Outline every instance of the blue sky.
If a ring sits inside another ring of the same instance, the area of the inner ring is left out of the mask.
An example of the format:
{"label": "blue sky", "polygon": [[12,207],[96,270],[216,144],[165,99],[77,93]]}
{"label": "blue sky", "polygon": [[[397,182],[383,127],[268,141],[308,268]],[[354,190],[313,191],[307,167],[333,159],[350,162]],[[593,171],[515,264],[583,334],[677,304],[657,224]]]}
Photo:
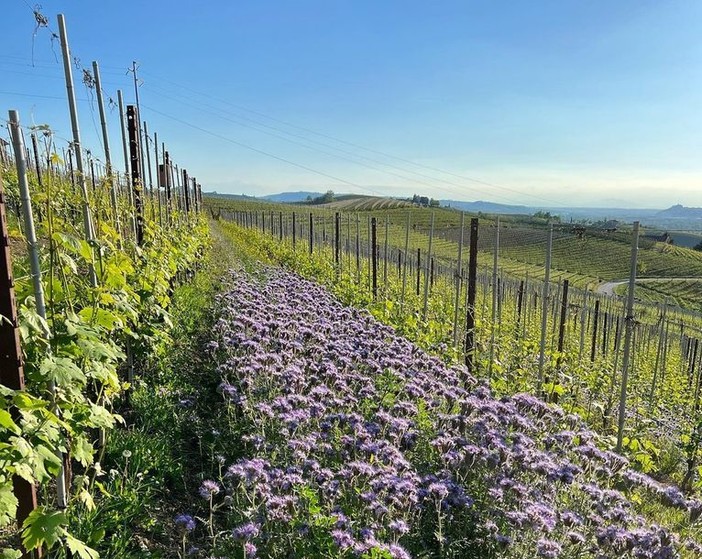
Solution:
{"label": "blue sky", "polygon": [[[553,206],[564,205],[666,207],[675,203],[702,207],[702,40],[702,2],[694,0],[485,1],[311,1],[205,2],[42,0],[42,11],[57,32],[56,13],[65,13],[73,55],[87,68],[94,59],[101,63],[104,92],[116,99],[116,89],[123,88],[127,102],[134,102],[133,87],[126,69],[134,59],[140,64],[142,114],[179,162],[210,191],[256,194],[302,189],[398,195],[425,194],[433,197]],[[59,139],[70,137],[59,45],[41,28],[31,44],[35,18],[25,0],[3,0],[0,100],[1,110],[19,109],[24,125],[49,123]],[[80,82],[77,87],[84,146],[100,153],[96,103]],[[116,111],[109,114],[113,147],[119,156],[119,131]]]}

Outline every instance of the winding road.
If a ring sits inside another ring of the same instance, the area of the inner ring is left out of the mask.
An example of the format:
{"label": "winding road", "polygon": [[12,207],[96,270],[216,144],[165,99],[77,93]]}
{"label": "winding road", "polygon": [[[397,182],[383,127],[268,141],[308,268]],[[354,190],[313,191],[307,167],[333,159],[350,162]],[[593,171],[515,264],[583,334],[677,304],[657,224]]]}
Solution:
{"label": "winding road", "polygon": [[[616,280],[603,283],[595,288],[595,293],[611,296],[615,295],[615,290],[617,286],[627,284],[629,280],[625,279],[623,280]],[[636,283],[657,282],[693,281],[702,281],[702,277],[670,277],[666,278],[660,277],[654,278],[637,278]]]}

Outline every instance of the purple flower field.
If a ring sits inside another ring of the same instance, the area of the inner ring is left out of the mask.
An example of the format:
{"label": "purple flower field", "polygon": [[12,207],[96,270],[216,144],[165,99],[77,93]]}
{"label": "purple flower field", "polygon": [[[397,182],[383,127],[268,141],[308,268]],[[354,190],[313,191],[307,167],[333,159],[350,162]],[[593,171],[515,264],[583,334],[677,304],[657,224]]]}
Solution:
{"label": "purple flower field", "polygon": [[[217,522],[228,528],[217,545],[232,548],[242,557],[487,558],[491,557],[542,558],[665,558],[702,556],[702,547],[689,538],[702,511],[702,503],[631,469],[626,459],[604,449],[604,443],[580,419],[525,393],[495,400],[489,389],[459,366],[450,366],[422,351],[362,310],[343,306],[323,288],[281,269],[263,268],[254,274],[232,271],[232,290],[218,299],[219,314],[210,348],[222,379],[219,389],[233,425],[245,430],[245,458],[224,465],[219,483],[209,482],[200,492],[218,507]],[[662,512],[668,527],[657,525],[642,515],[645,510]]]}

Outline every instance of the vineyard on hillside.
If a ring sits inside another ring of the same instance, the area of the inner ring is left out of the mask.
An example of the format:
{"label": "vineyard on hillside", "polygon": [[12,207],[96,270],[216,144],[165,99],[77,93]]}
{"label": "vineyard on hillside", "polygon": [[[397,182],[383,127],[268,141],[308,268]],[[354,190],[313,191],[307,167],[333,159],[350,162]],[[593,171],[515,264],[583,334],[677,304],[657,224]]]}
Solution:
{"label": "vineyard on hillside", "polygon": [[[130,68],[135,102],[116,91],[117,102],[102,88],[98,63],[84,69],[70,49],[63,15],[55,34],[38,6],[29,6],[38,30],[46,28],[61,51],[72,137],[65,141],[47,124],[28,126],[15,109],[8,112],[7,133],[0,141],[0,559],[697,559],[702,551],[702,253],[642,236],[639,226],[603,228],[550,222],[548,217],[468,215],[448,208],[421,207],[396,198],[344,197],[328,204],[293,205],[203,196],[201,186],[142,119],[136,61]],[[89,149],[81,139],[73,70],[80,71],[100,144]],[[110,147],[110,129],[120,131],[122,159]]]}

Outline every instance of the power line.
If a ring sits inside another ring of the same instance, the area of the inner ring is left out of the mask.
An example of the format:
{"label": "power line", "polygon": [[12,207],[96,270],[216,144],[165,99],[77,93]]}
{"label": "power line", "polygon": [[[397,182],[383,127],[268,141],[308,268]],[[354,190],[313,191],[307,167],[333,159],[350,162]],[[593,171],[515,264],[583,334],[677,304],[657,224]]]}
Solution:
{"label": "power line", "polygon": [[[408,159],[370,148],[301,126],[284,121],[257,111],[222,99],[209,94],[200,92],[189,87],[169,79],[157,76],[145,71],[141,73],[169,83],[196,94],[261,117],[285,126],[324,138],[359,149],[421,168],[444,174],[467,181],[498,189],[545,202],[556,206],[568,204],[549,198],[543,197],[480,179],[463,175],[432,166],[421,164]],[[432,177],[433,180],[444,180],[440,179]],[[456,185],[462,187],[466,185]]]}
{"label": "power line", "polygon": [[[219,118],[259,132],[305,148],[320,153],[343,160],[405,180],[410,181],[448,192],[451,192],[435,184],[380,168],[346,156],[333,153],[299,141],[266,130],[262,130],[254,126],[229,117],[227,112],[217,108],[209,106],[212,110],[202,108],[201,104],[191,104],[175,97],[161,93],[157,93],[159,97],[167,98],[182,104],[190,108],[214,115]],[[340,150],[344,153],[347,153],[354,157],[359,157],[366,160],[375,161],[371,159],[360,156],[344,150]],[[278,130],[285,134],[288,132],[263,124],[262,126],[274,130]],[[416,174],[415,172],[398,167],[391,166],[394,168],[411,173]],[[442,180],[425,175],[418,174],[421,176],[425,176],[431,180]],[[306,141],[311,141],[301,136],[294,135]],[[326,146],[332,149],[339,149],[332,146]],[[320,143],[312,140],[313,143]],[[382,165],[386,164],[378,162]]]}
{"label": "power line", "polygon": [[179,118],[162,112],[146,105],[142,105],[147,109],[162,116],[204,133],[249,150],[280,161],[347,185],[364,190],[376,195],[382,195],[381,193],[363,186],[330,174],[326,173],[305,165],[246,144],[191,123]]}

